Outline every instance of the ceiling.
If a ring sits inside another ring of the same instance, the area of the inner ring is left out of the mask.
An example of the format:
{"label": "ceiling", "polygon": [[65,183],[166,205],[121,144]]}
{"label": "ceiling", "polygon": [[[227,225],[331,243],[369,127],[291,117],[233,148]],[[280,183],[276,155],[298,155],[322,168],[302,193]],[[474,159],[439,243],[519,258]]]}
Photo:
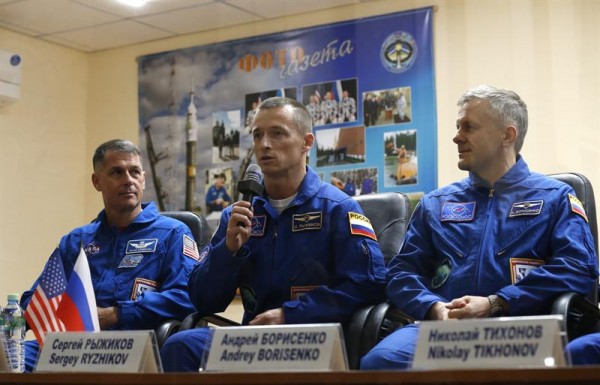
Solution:
{"label": "ceiling", "polygon": [[0,27],[86,52],[91,52],[225,27],[327,9],[372,0],[151,0],[142,8],[133,8],[123,4],[116,0],[0,0]]}

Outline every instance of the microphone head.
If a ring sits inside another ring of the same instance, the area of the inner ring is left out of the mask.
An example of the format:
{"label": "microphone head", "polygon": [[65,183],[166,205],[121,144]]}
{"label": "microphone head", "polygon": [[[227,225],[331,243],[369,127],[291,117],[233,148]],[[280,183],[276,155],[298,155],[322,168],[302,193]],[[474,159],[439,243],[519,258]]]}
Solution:
{"label": "microphone head", "polygon": [[244,177],[244,179],[238,182],[238,192],[243,193],[243,200],[251,202],[253,197],[262,195],[264,188],[262,184],[263,176],[261,168],[255,164],[250,164],[246,170]]}
{"label": "microphone head", "polygon": [[246,170],[244,179],[249,180],[253,180],[257,182],[257,183],[261,183],[263,178],[263,174],[261,168],[256,164],[250,164]]}

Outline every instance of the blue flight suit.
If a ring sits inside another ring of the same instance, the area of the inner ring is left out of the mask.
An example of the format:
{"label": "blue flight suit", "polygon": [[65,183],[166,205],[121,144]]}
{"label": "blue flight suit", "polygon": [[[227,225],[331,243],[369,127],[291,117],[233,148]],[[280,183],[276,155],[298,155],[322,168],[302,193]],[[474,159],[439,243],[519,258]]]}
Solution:
{"label": "blue flight suit", "polygon": [[[130,330],[153,329],[169,319],[177,319],[181,320],[194,311],[186,290],[187,279],[198,257],[197,248],[194,253],[184,248],[184,238],[194,241],[188,226],[179,221],[160,215],[154,203],[142,204],[143,210],[125,229],[117,229],[107,224],[104,209],[99,215],[97,219],[91,223],[75,229],[60,240],[59,249],[67,280],[69,279],[82,246],[87,256],[97,307],[117,307],[119,322],[111,327],[112,330]],[[26,371],[32,371],[37,359],[38,347],[37,341],[26,341]],[[30,290],[24,292],[21,298],[21,305],[25,310],[38,284],[39,277]]]}
{"label": "blue flight suit", "polygon": [[[200,259],[188,281],[190,297],[200,314],[210,314],[224,311],[233,299],[239,286],[245,310],[242,323],[247,324],[257,315],[271,309],[283,308],[285,323],[290,324],[333,322],[345,323],[357,309],[383,300],[386,270],[382,254],[371,226],[357,202],[331,184],[323,183],[312,169],[308,168],[297,195],[280,215],[271,205],[266,196],[255,197],[253,201],[254,214],[250,238],[234,256],[228,251],[225,243],[227,225],[231,214],[231,207],[224,210],[218,228],[209,245],[201,252]],[[205,327],[176,333],[168,339],[160,352],[165,371],[197,371],[208,348],[211,333]]]}
{"label": "blue flight suit", "polygon": [[597,332],[582,336],[568,343],[565,348],[565,353],[568,358],[570,358],[572,365],[600,365],[600,333]]}
{"label": "blue flight suit", "polygon": [[[498,295],[509,304],[511,316],[548,314],[554,300],[561,294],[570,291],[589,296],[593,291],[598,274],[594,241],[584,212],[571,187],[550,177],[530,172],[524,160],[518,155],[517,163],[492,187],[472,172],[468,178],[427,194],[416,208],[410,222],[402,250],[389,264],[387,294],[393,304],[417,320],[424,320],[434,302],[447,302],[466,295],[479,296]],[[399,329],[375,346],[361,361],[361,369],[404,369],[411,364],[419,326],[409,325]]]}

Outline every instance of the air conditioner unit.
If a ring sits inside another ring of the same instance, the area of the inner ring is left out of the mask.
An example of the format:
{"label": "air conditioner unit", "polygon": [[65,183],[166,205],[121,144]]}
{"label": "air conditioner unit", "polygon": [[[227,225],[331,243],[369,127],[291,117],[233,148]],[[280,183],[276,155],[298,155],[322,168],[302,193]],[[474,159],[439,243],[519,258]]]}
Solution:
{"label": "air conditioner unit", "polygon": [[21,67],[22,65],[20,55],[0,49],[0,107],[14,103],[19,99],[20,95]]}

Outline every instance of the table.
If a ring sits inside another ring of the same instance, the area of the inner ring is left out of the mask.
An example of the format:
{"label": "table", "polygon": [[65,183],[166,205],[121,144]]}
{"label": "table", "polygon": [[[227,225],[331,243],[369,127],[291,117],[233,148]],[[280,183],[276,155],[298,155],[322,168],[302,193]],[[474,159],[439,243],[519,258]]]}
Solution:
{"label": "table", "polygon": [[359,385],[366,384],[439,385],[464,384],[519,385],[523,384],[534,385],[600,385],[600,367],[591,367],[575,368],[533,369],[489,369],[467,370],[445,370],[390,372],[380,371],[374,372],[358,371],[336,372],[296,372],[274,373],[183,373],[155,374],[81,373],[46,373],[18,374],[0,373],[0,384],[25,384],[54,385],[60,384],[113,385],[155,385],[174,384],[232,385],[285,384],[295,385],[308,384],[350,384]]}

